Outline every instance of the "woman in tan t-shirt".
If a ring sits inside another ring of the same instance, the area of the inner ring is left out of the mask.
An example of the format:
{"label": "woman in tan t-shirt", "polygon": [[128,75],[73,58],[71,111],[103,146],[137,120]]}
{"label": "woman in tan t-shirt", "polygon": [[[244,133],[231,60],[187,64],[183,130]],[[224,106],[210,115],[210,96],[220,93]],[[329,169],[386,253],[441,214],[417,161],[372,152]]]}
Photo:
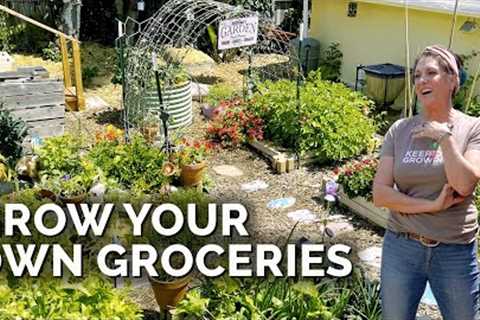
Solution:
{"label": "woman in tan t-shirt", "polygon": [[383,244],[381,278],[383,320],[414,320],[417,309],[428,280],[444,319],[470,320],[479,318],[479,272],[477,264],[477,212],[472,194],[480,177],[480,121],[453,108],[453,98],[460,87],[459,66],[453,53],[439,46],[426,47],[417,59],[414,68],[414,81],[416,94],[423,107],[422,113],[411,118],[401,119],[394,123],[387,133],[382,147],[380,161],[373,187],[373,199],[376,206],[389,208],[391,213]]}

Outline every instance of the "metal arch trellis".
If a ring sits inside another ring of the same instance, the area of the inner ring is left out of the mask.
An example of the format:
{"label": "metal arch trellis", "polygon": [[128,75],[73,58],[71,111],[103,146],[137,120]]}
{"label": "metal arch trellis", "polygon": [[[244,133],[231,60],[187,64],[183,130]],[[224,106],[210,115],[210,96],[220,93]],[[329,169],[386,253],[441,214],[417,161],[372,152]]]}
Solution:
{"label": "metal arch trellis", "polygon": [[[166,66],[183,61],[189,50],[198,48],[199,39],[209,26],[216,26],[221,20],[247,17],[258,14],[256,12],[210,0],[172,0],[167,3],[152,17],[138,25],[135,33],[122,35],[117,41],[122,42],[128,54],[125,60],[124,73],[124,112],[125,126],[127,130],[138,127],[138,121],[146,112],[143,100],[149,82],[154,76],[152,54],[164,62]],[[258,41],[256,45],[233,49],[238,51],[239,55],[249,59],[249,66],[245,73],[248,80],[257,77],[262,80],[266,79],[277,80],[281,78],[295,79],[299,77],[303,80],[303,75],[298,71],[299,61],[296,50],[290,47],[289,40],[281,31],[276,29],[269,19],[258,15],[259,21]],[[261,58],[263,54],[275,54],[283,57],[283,61],[272,67],[265,67]],[[180,48],[187,49],[174,54],[167,54],[168,48]],[[131,19],[124,23],[137,23]],[[167,73],[162,77],[170,77]]]}

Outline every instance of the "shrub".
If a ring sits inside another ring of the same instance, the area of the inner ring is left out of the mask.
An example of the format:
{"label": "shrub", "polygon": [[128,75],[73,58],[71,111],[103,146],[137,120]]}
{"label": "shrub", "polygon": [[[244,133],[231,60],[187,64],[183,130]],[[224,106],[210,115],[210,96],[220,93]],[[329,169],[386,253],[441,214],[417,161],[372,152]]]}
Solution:
{"label": "shrub", "polygon": [[16,43],[15,38],[16,34],[20,33],[24,27],[24,25],[19,23],[12,25],[12,24],[7,13],[1,12],[0,15],[0,51],[13,52],[16,48]]}
{"label": "shrub", "polygon": [[99,68],[96,66],[85,66],[84,68],[83,66],[82,75],[83,81],[87,87],[91,86],[93,82],[93,79],[99,75]]}
{"label": "shrub", "polygon": [[241,145],[251,139],[263,140],[263,122],[261,118],[255,116],[253,112],[247,110],[244,102],[240,100],[235,100],[239,103],[226,103],[223,113],[218,114],[210,124],[207,129],[207,138],[220,142],[223,147],[232,147]]}
{"label": "shrub", "polygon": [[233,98],[233,97],[237,95],[237,92],[230,86],[226,84],[215,84],[210,87],[209,90],[206,100],[207,102],[210,106],[215,107],[219,105],[223,100],[229,100]]}
{"label": "shrub", "polygon": [[50,41],[47,47],[42,49],[42,58],[55,62],[59,62],[63,59],[62,58],[61,52],[58,44],[54,41]]}
{"label": "shrub", "polygon": [[38,153],[40,157],[41,165],[41,173],[50,176],[59,177],[65,175],[71,175],[71,176],[79,174],[82,170],[80,151],[82,147],[81,139],[68,134],[63,136],[53,137],[46,139],[44,145],[39,149]]}
{"label": "shrub", "polygon": [[166,154],[159,149],[151,146],[140,136],[136,135],[132,139],[130,143],[122,143],[116,140],[111,141],[105,140],[99,142],[89,151],[89,157],[93,160],[94,164],[100,168],[107,178],[112,178],[117,182],[127,188],[132,188],[134,192],[152,192],[159,191],[161,187],[168,183],[170,178],[163,174],[163,167],[164,163],[167,159]]}
{"label": "shrub", "polygon": [[340,81],[343,53],[339,49],[339,42],[332,42],[327,48],[321,55],[319,63],[319,68],[318,68],[322,75],[322,79],[326,80],[335,81]]}
{"label": "shrub", "polygon": [[334,171],[339,174],[338,179],[338,183],[342,185],[344,192],[351,198],[360,197],[364,197],[371,200],[373,181],[378,164],[378,159],[365,159],[360,161],[356,160],[350,162],[341,168]]}
{"label": "shrub", "polygon": [[301,155],[310,150],[319,158],[331,160],[339,160],[356,156],[368,149],[371,140],[375,131],[374,121],[365,115],[374,103],[358,93],[349,89],[342,84],[328,81],[322,81],[319,73],[311,73],[301,91],[301,104],[300,115],[298,115],[296,93],[296,83],[292,81],[282,80],[275,82],[268,81],[258,86],[259,93],[254,96],[251,105],[252,111],[264,121],[265,131],[265,138],[270,139],[288,148],[295,148],[298,140]]}
{"label": "shrub", "polygon": [[27,127],[25,122],[19,119],[14,118],[9,111],[0,109],[0,154],[4,156],[10,164],[12,164],[21,157],[23,149],[22,144],[24,139],[27,135]]}

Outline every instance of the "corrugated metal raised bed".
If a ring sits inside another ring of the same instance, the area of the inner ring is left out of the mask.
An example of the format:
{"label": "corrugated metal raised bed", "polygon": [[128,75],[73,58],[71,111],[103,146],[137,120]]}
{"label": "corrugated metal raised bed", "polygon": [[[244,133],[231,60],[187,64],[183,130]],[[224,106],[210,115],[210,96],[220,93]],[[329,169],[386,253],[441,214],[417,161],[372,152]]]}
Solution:
{"label": "corrugated metal raised bed", "polygon": [[[192,102],[191,81],[179,85],[165,88],[163,92],[163,101],[167,111],[170,115],[169,126],[170,129],[174,129],[184,127],[190,125],[193,119]],[[160,109],[159,101],[157,91],[149,91],[144,99],[147,107],[150,110],[159,111]]]}

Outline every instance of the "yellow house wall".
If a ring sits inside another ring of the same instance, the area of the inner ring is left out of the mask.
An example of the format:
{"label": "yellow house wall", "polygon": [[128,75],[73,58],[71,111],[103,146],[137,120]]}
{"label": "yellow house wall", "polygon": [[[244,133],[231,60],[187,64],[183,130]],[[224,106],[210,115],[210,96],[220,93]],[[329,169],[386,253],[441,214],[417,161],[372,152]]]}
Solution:
{"label": "yellow house wall", "polygon": [[[360,64],[366,65],[383,63],[387,62],[406,66],[405,33],[405,12],[404,8],[357,2],[357,17],[347,17],[348,0],[312,0],[312,12],[309,36],[319,40],[323,49],[332,41],[340,42],[340,48],[343,53],[342,79],[352,85],[355,81],[356,66]],[[411,64],[412,66],[416,55],[427,45],[436,44],[448,46],[452,19],[452,15],[411,9],[409,13],[409,35]],[[457,53],[464,54],[469,54],[475,49],[480,50],[480,29],[470,33],[459,32],[460,26],[466,21],[467,17],[458,16],[452,49]],[[468,72],[473,75],[476,71],[480,58],[473,59]],[[477,82],[477,92],[479,87]]]}

